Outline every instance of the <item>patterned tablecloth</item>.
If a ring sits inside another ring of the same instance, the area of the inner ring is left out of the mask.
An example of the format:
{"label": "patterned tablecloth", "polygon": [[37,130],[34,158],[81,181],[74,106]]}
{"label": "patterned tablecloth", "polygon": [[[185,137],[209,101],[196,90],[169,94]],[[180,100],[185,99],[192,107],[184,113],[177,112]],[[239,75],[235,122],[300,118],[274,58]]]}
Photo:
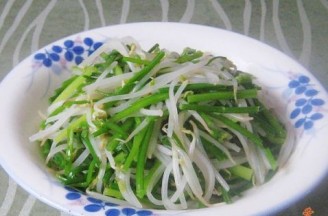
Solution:
{"label": "patterned tablecloth", "polygon": [[[229,30],[253,37],[277,48],[301,63],[319,79],[326,87],[328,83],[328,40],[328,0],[237,0],[155,0],[151,1],[141,0],[52,0],[45,1],[36,0],[0,0],[0,79],[4,78],[13,67],[20,61],[43,46],[66,36],[89,29],[123,23],[156,21],[163,22],[176,22],[200,24]],[[53,208],[46,205],[27,193],[10,178],[0,166],[0,215],[41,215],[67,215]],[[301,200],[279,213],[278,215],[311,215],[314,210],[314,215],[328,215],[328,177],[317,187]],[[303,177],[306,178],[306,170]]]}

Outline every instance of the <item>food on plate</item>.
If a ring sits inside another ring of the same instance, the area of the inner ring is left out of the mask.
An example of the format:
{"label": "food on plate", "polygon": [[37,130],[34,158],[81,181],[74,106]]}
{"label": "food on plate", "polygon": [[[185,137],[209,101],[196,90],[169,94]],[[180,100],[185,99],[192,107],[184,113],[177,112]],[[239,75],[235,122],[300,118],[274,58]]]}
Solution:
{"label": "food on plate", "polygon": [[279,168],[279,155],[284,144],[288,140],[285,128],[271,109],[263,105],[259,98],[261,89],[252,75],[241,71],[226,57],[218,56],[191,48],[186,48],[180,53],[162,49],[158,43],[146,51],[131,37],[119,39],[110,39],[80,64],[72,68],[72,76],[63,82],[49,99],[50,104],[38,132],[30,137],[31,142],[38,141],[47,166],[63,184],[80,190],[92,196],[119,204],[150,208],[179,209],[200,208],[223,202],[230,203],[244,191],[254,186],[264,184]]}

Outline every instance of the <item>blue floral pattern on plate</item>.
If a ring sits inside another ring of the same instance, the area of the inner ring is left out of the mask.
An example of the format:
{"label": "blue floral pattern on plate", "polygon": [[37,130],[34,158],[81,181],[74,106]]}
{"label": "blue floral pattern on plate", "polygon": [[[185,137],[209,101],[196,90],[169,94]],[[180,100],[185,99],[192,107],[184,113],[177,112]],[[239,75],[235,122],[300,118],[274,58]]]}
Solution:
{"label": "blue floral pattern on plate", "polygon": [[45,48],[43,52],[36,53],[34,56],[34,61],[38,62],[41,65],[50,68],[54,64],[61,61],[72,62],[78,65],[84,60],[85,56],[89,56],[103,44],[102,42],[95,41],[91,37],[87,37],[82,40],[78,38],[75,40],[68,39],[64,41],[63,45],[54,45],[49,48]]}
{"label": "blue floral pattern on plate", "polygon": [[304,75],[300,75],[293,79],[288,83],[288,87],[293,90],[297,98],[294,105],[295,107],[291,112],[289,118],[295,120],[294,125],[295,128],[302,128],[306,130],[313,128],[315,122],[323,118],[323,114],[320,111],[320,107],[325,104],[325,101],[317,97],[320,92],[314,88],[313,84],[311,84],[309,77]]}
{"label": "blue floral pattern on plate", "polygon": [[[50,45],[40,50],[34,55],[32,57],[32,70],[28,77],[30,78],[30,84],[28,87],[28,91],[32,86],[37,72],[46,73],[48,77],[47,78],[47,82],[45,86],[43,97],[47,94],[50,87],[53,79],[53,75],[60,77],[63,73],[65,71],[70,73],[71,66],[80,64],[84,59],[92,54],[96,50],[103,45],[103,41],[87,37],[76,36],[71,38],[64,40],[55,44]],[[104,38],[104,40],[108,38]]]}
{"label": "blue floral pattern on plate", "polygon": [[[107,216],[149,216],[153,215],[153,212],[149,210],[139,210],[129,207],[120,208],[117,204],[112,203],[103,201],[102,200],[91,197],[87,197],[85,202],[80,202],[82,206],[84,211],[90,213],[95,212],[99,212],[103,211],[104,215]],[[69,187],[65,187],[65,188],[68,192],[66,193],[65,198],[70,201],[78,201],[82,199],[85,195],[78,191],[74,189]]]}

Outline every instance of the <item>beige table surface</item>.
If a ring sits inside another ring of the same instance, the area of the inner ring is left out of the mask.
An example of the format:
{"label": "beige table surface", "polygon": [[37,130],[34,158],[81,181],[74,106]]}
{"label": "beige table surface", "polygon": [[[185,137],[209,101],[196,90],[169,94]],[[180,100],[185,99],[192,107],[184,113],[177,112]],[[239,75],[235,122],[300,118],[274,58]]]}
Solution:
{"label": "beige table surface", "polygon": [[[243,34],[262,41],[280,50],[298,61],[316,76],[324,85],[328,87],[328,0],[178,0],[46,0],[0,0],[0,79],[3,79],[18,62],[45,45],[66,36],[89,29],[123,23],[156,21],[163,22],[176,22],[200,24],[229,30]],[[44,204],[26,192],[11,179],[0,166],[0,216],[5,215],[37,216],[50,215],[67,215],[51,207]],[[328,215],[328,183],[326,178],[321,184],[302,199],[276,215],[302,215],[303,210],[309,207],[314,211],[314,215]],[[16,48],[19,42],[23,42],[21,47]]]}

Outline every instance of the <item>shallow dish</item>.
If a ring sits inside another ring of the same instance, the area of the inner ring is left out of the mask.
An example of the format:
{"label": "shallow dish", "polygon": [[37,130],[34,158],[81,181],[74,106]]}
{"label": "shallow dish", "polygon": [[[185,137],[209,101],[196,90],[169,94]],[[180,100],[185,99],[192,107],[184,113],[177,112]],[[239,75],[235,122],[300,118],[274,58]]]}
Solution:
{"label": "shallow dish", "polygon": [[[166,23],[135,23],[102,28],[76,34],[55,42],[41,49],[23,61],[12,70],[2,82],[0,86],[0,98],[1,102],[0,111],[0,162],[3,167],[14,180],[26,190],[44,202],[63,211],[78,215],[131,215],[260,215],[276,211],[300,198],[310,191],[325,176],[328,166],[328,146],[324,140],[328,131],[327,103],[328,99],[327,93],[317,80],[305,69],[290,58],[278,51],[257,41],[238,34],[215,28],[188,24]],[[37,144],[29,142],[28,137],[35,133],[38,127],[39,118],[38,111],[47,109],[47,99],[61,82],[70,75],[69,68],[73,65],[77,64],[101,45],[105,41],[111,38],[131,36],[138,40],[143,47],[148,48],[158,42],[162,48],[179,51],[186,47],[191,47],[229,58],[242,70],[254,74],[262,88],[266,104],[274,109],[289,128],[289,132],[295,134],[295,148],[292,155],[287,162],[270,181],[259,187],[253,188],[245,193],[243,197],[229,205],[223,205],[202,209],[182,211],[169,211],[146,209],[137,209],[127,206],[119,206],[86,196],[74,190],[63,187],[47,170],[40,156]]]}

